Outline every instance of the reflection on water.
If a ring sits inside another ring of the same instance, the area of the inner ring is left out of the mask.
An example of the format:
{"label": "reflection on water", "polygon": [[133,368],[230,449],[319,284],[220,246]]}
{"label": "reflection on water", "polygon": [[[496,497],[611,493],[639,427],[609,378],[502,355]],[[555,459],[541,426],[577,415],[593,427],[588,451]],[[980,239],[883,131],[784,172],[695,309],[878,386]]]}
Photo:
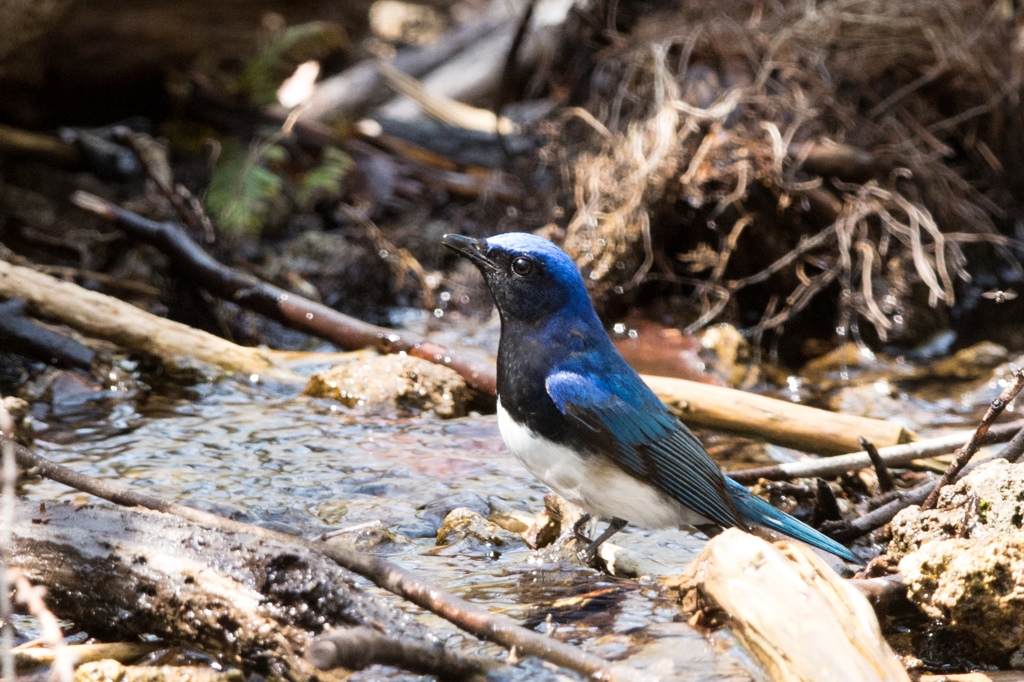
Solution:
{"label": "reflection on water", "polygon": [[[106,421],[98,421],[92,411],[52,414],[36,445],[42,454],[83,473],[244,520],[305,534],[380,522],[398,536],[381,550],[394,560],[454,592],[534,628],[614,659],[628,659],[685,680],[748,680],[761,674],[727,636],[709,641],[679,622],[677,606],[662,596],[655,581],[617,580],[577,565],[541,563],[524,544],[484,552],[456,546],[455,551],[433,552],[435,534],[446,512],[461,505],[483,514],[516,509],[532,515],[543,509],[544,488],[506,452],[492,416],[444,422],[425,417],[387,418],[356,413],[329,403],[290,396],[276,396],[258,388],[223,384],[199,388],[193,401],[151,398],[141,409],[126,401],[108,406]],[[676,573],[699,552],[703,542],[680,531],[627,528],[615,541],[660,565],[664,574]],[[29,494],[40,499],[91,500],[50,481],[31,484]],[[450,637],[453,646],[476,650],[480,645],[431,615],[424,615],[425,622]],[[487,647],[495,655],[502,655],[497,647]]]}

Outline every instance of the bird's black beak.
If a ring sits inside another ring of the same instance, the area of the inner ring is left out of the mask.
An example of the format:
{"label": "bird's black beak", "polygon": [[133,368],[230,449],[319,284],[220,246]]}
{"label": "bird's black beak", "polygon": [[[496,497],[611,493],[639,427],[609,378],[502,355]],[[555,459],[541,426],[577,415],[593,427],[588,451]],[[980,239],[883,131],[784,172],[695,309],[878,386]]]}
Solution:
{"label": "bird's black beak", "polygon": [[497,271],[499,267],[487,255],[487,246],[485,241],[481,239],[476,239],[454,234],[444,234],[441,239],[441,243],[446,247],[468,259],[479,267]]}

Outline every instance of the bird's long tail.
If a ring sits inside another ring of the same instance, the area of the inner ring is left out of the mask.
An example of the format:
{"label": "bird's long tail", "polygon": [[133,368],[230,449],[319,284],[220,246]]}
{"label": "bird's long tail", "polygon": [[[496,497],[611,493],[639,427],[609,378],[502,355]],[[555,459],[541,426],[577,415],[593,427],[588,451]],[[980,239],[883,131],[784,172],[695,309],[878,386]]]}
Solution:
{"label": "bird's long tail", "polygon": [[728,492],[738,510],[744,517],[854,563],[862,563],[845,547],[754,495],[739,483],[726,478]]}

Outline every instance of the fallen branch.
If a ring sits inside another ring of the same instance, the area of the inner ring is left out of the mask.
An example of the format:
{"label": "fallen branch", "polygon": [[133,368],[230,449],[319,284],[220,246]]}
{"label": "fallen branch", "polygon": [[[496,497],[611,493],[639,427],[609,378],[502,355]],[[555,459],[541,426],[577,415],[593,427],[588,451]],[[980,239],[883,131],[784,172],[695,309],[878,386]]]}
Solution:
{"label": "fallen branch", "polygon": [[870,458],[876,472],[879,492],[883,494],[892,491],[895,487],[895,482],[891,473],[876,447],[871,441],[863,437],[859,437],[858,442]]}
{"label": "fallen branch", "polygon": [[358,586],[355,576],[317,552],[285,540],[260,537],[241,531],[225,531],[157,512],[100,505],[87,506],[19,500],[13,528],[15,553],[13,564],[34,582],[47,587],[49,607],[94,635],[125,640],[146,632],[172,644],[192,646],[242,669],[277,681],[301,682],[317,674],[303,655],[323,626],[371,626],[394,638],[415,641],[424,646],[442,646],[425,627],[385,599]]}
{"label": "fallen branch", "polygon": [[[922,504],[927,497],[936,490],[937,480],[932,480],[918,486],[909,491],[897,493],[896,498],[858,518],[850,521],[823,523],[820,530],[838,541],[847,543],[889,523],[900,511],[914,504]],[[1016,427],[1016,433],[1009,442],[993,459],[1005,459],[1012,463],[1018,461],[1024,454],[1024,422],[1014,422],[1003,427]],[[956,478],[958,480],[984,462],[976,462],[965,467]],[[990,437],[995,429],[989,432]]]}
{"label": "fallen branch", "polygon": [[419,578],[410,572],[380,557],[361,553],[335,543],[306,540],[263,528],[235,521],[138,492],[84,475],[57,464],[4,437],[0,437],[0,445],[10,445],[18,462],[23,467],[36,467],[40,476],[123,506],[137,506],[174,515],[204,526],[230,532],[244,533],[266,540],[291,543],[321,553],[339,565],[366,578],[380,587],[440,616],[466,632],[516,651],[520,657],[535,656],[598,680],[648,680],[647,675],[635,669],[611,663],[577,648],[519,626],[506,616],[490,613]]}
{"label": "fallen branch", "polygon": [[[319,83],[299,115],[299,121],[313,120],[327,122],[336,118],[352,120],[361,116],[385,102],[393,96],[377,68],[377,60],[367,60]],[[478,42],[488,39],[499,27],[508,24],[507,19],[488,19],[467,25],[441,37],[434,45],[423,47],[410,47],[398,51],[391,63],[394,68],[414,78],[418,78],[449,60],[454,56]]]}
{"label": "fallen branch", "polygon": [[982,441],[994,422],[1007,406],[1024,387],[1024,366],[1013,373],[1013,379],[992,402],[970,440],[956,452],[950,464],[936,487],[922,505],[922,510],[934,509],[941,489],[955,479],[957,475],[967,464],[981,446]]}
{"label": "fallen branch", "polygon": [[455,351],[426,341],[418,335],[375,326],[348,316],[324,305],[308,300],[219,263],[196,244],[174,223],[152,221],[88,193],[76,192],[71,199],[78,206],[113,221],[132,236],[157,247],[166,255],[185,280],[231,302],[264,315],[294,329],[326,339],[345,349],[373,348],[385,353],[404,351],[411,355],[450,367],[464,377],[468,384],[481,391],[494,394],[496,377],[492,358],[488,355],[475,356],[471,351]]}
{"label": "fallen branch", "polygon": [[74,145],[63,141],[55,137],[23,130],[0,124],[0,152],[9,157],[23,157],[38,158],[59,166],[79,166],[82,162],[82,155]]}
{"label": "fallen branch", "polygon": [[16,297],[0,303],[0,346],[25,356],[64,367],[75,367],[89,370],[96,355],[92,350],[72,339],[58,334],[35,323],[25,317],[26,303]]}
{"label": "fallen branch", "polygon": [[89,336],[105,339],[126,348],[148,354],[170,364],[195,360],[212,364],[233,372],[288,381],[300,379],[291,372],[278,368],[263,350],[239,346],[208,333],[151,314],[135,306],[115,298],[85,289],[75,284],[59,280],[29,268],[14,265],[0,259],[0,297],[23,299],[33,313],[41,317],[55,319]]}
{"label": "fallen branch", "polygon": [[375,664],[390,665],[421,674],[436,675],[442,679],[484,678],[489,671],[499,667],[497,661],[478,657],[456,656],[443,647],[432,646],[428,647],[417,643],[396,640],[368,627],[358,627],[329,631],[316,639],[306,656],[315,667],[325,670],[342,667],[352,670],[361,670]]}
{"label": "fallen branch", "polygon": [[[867,452],[862,451],[823,459],[814,459],[755,468],[727,473],[730,478],[746,485],[751,485],[762,479],[780,481],[814,477],[833,478],[850,471],[855,471],[872,466],[872,460]],[[881,460],[888,466],[904,466],[915,460],[947,454],[961,446],[969,436],[965,431],[907,444],[884,447],[878,450]],[[993,426],[983,440],[982,445],[1009,441],[1024,425],[1024,420]]]}
{"label": "fallen branch", "polygon": [[684,422],[747,434],[781,445],[809,452],[832,454],[855,452],[860,449],[858,437],[866,437],[876,444],[891,445],[906,442],[912,437],[900,425],[885,421],[831,412],[732,389],[667,377],[643,376],[644,380],[670,407],[674,407]]}

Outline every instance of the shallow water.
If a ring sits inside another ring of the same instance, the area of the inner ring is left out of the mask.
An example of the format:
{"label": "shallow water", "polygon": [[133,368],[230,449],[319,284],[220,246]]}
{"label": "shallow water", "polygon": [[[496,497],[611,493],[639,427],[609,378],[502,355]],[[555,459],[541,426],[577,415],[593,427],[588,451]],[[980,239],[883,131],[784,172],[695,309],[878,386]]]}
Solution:
{"label": "shallow water", "polygon": [[[524,544],[496,550],[463,543],[441,548],[435,546],[436,531],[444,515],[454,506],[467,506],[480,513],[515,510],[532,515],[543,509],[546,490],[506,452],[492,415],[443,422],[427,416],[392,418],[362,414],[328,402],[278,394],[242,383],[226,382],[194,388],[195,400],[151,399],[137,409],[131,401],[106,403],[107,419],[96,420],[95,408],[50,415],[36,442],[40,453],[77,471],[239,519],[306,535],[380,521],[398,537],[375,550],[463,597],[608,658],[627,660],[685,680],[759,680],[761,673],[727,635],[708,640],[681,622],[676,605],[662,595],[655,581],[620,580],[576,565],[543,563]],[[681,531],[628,528],[615,541],[653,561],[660,574],[677,573],[698,553],[704,542]],[[27,487],[30,497],[94,502],[88,496],[42,480]],[[477,649],[479,644],[431,615],[422,619],[450,638],[453,646]],[[362,673],[362,679],[381,679],[382,671]],[[488,646],[487,652],[503,656],[497,647]]]}
{"label": "shallow water", "polygon": [[[39,452],[78,471],[245,521],[307,535],[340,529],[373,535],[382,525],[395,534],[393,540],[371,548],[458,595],[603,656],[654,670],[666,680],[752,680],[766,676],[725,631],[706,638],[681,621],[677,606],[659,591],[656,580],[620,580],[570,563],[550,563],[520,543],[498,548],[465,541],[446,547],[435,546],[436,532],[447,511],[464,505],[481,514],[516,511],[531,517],[543,509],[546,490],[506,452],[492,415],[443,422],[427,415],[374,414],[236,379],[148,393],[114,381],[103,391],[87,390],[70,377],[63,388],[64,402],[37,405]],[[852,368],[845,360],[803,377],[788,377],[776,397],[899,422],[927,437],[952,428],[971,427],[1006,382],[987,365],[967,379],[936,375],[927,366],[871,356]],[[629,527],[614,540],[646,561],[645,570],[659,576],[679,573],[703,547],[704,540],[677,530],[651,530]],[[726,467],[786,460],[804,455],[751,440],[702,432],[707,449]],[[457,648],[478,652],[482,644],[428,613],[418,616]],[[93,502],[92,498],[45,480],[28,485],[31,497]],[[373,669],[354,676],[356,680],[415,679],[403,673]],[[516,670],[517,680],[552,676],[528,664]],[[507,655],[495,645],[482,649],[498,658]],[[1006,411],[1020,412],[1019,400]]]}

